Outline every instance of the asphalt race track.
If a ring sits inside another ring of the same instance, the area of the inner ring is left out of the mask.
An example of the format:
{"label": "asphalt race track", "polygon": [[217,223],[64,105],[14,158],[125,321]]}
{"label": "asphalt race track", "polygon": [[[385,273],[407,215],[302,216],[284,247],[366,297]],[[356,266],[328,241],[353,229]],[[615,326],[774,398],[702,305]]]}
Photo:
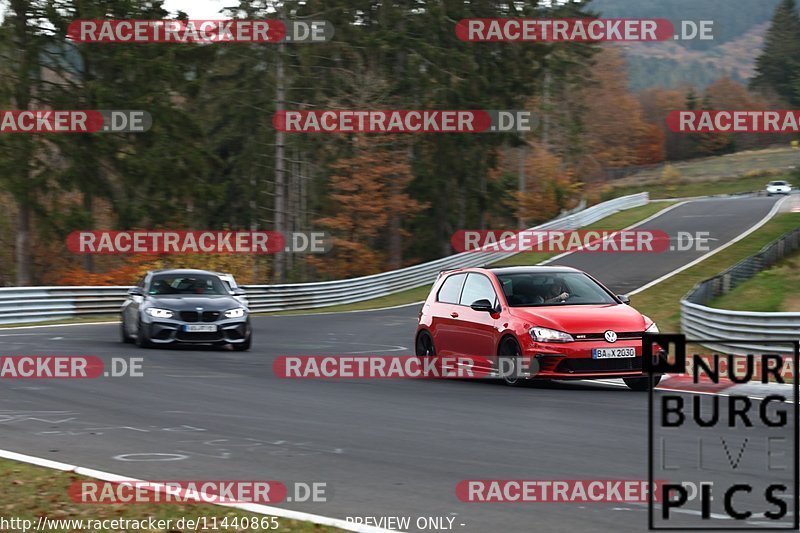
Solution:
{"label": "asphalt race track", "polygon": [[[90,325],[0,330],[3,355],[96,355],[102,357],[144,357],[144,377],[88,380],[5,381],[0,389],[0,433],[4,449],[145,479],[265,479],[327,483],[328,503],[282,503],[281,507],[334,517],[369,516],[454,517],[455,531],[645,531],[647,516],[646,506],[611,504],[471,504],[459,502],[454,491],[458,482],[467,479],[647,479],[647,395],[596,383],[544,383],[514,390],[496,383],[441,380],[286,380],[273,377],[272,362],[277,355],[344,354],[411,354],[417,305],[382,311],[254,318],[254,348],[247,353],[208,349],[143,350],[118,342],[118,325]],[[692,201],[648,222],[643,228],[676,231],[711,231],[711,248],[721,246],[763,218],[777,200],[754,197]],[[704,254],[698,251],[646,255],[575,253],[555,262],[585,269],[619,293],[628,292]]]}
{"label": "asphalt race track", "polygon": [[[673,238],[680,232],[708,232],[709,246],[712,250],[735,238],[764,217],[777,200],[773,198],[757,198],[748,197],[735,199],[712,199],[685,203],[664,214],[636,227],[637,230],[662,230]],[[702,256],[707,252],[689,250],[666,253],[611,253],[583,252],[571,254],[552,263],[570,266],[589,272],[618,293],[630,292],[663,275]],[[677,247],[678,243],[672,240],[671,245]]]}

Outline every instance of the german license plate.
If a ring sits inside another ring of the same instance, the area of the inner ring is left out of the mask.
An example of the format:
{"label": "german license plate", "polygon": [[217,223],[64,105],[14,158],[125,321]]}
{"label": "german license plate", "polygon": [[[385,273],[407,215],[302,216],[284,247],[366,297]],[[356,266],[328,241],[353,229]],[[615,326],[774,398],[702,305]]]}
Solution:
{"label": "german license plate", "polygon": [[184,331],[189,332],[217,332],[217,325],[213,324],[201,324],[191,325],[184,325]]}
{"label": "german license plate", "polygon": [[636,349],[632,347],[622,347],[618,348],[597,348],[592,350],[593,358],[596,359],[621,358],[629,358],[636,357]]}

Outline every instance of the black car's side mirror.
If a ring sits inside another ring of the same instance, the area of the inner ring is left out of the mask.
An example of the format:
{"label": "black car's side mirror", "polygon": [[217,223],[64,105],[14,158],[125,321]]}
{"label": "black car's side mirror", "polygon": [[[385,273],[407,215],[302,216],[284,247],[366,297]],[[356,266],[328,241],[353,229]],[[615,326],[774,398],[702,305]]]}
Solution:
{"label": "black car's side mirror", "polygon": [[142,288],[138,287],[134,287],[130,289],[129,289],[127,294],[133,296],[144,296],[144,292]]}
{"label": "black car's side mirror", "polygon": [[472,303],[470,307],[475,311],[486,312],[494,312],[495,310],[492,303],[486,299],[481,299]]}
{"label": "black car's side mirror", "polygon": [[235,296],[244,296],[246,295],[246,291],[244,289],[240,288],[236,287],[238,288],[232,289],[231,294]]}
{"label": "black car's side mirror", "polygon": [[618,298],[623,304],[630,305],[630,298],[626,295],[617,295]]}

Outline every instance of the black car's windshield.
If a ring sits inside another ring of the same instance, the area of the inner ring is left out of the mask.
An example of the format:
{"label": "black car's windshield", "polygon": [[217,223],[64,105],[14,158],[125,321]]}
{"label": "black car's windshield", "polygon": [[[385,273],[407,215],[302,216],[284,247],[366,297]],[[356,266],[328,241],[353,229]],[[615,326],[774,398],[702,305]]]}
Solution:
{"label": "black car's windshield", "polygon": [[230,295],[229,291],[223,282],[218,277],[209,275],[168,275],[166,274],[154,276],[149,286],[148,295],[178,295],[182,294],[201,295]]}
{"label": "black car's windshield", "polygon": [[609,304],[618,303],[614,297],[587,275],[577,272],[556,272],[554,273],[514,273],[497,275],[507,300],[511,307],[519,307],[561,305],[576,305]]}

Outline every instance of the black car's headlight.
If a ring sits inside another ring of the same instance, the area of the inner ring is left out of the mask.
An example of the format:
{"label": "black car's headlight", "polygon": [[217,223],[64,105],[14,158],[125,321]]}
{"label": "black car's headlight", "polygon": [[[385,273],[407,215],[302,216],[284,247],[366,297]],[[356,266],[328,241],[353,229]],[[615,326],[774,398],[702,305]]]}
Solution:
{"label": "black car's headlight", "polygon": [[232,309],[225,312],[224,314],[225,318],[240,318],[245,316],[246,312],[247,311],[243,308],[235,308],[237,309]]}
{"label": "black car's headlight", "polygon": [[170,318],[174,316],[174,312],[170,310],[158,308],[154,308],[150,307],[152,308],[147,308],[145,312],[149,315],[155,318]]}

